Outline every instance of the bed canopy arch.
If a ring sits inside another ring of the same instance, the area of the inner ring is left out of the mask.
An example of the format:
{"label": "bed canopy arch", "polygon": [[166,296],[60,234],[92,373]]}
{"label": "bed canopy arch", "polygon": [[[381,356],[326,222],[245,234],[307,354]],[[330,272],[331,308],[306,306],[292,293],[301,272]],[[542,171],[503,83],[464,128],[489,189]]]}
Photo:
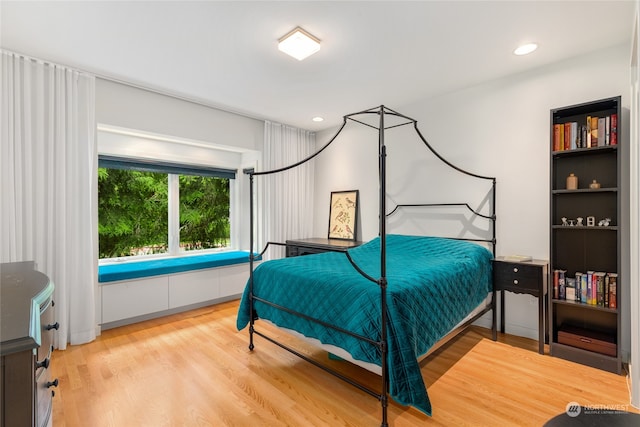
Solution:
{"label": "bed canopy arch", "polygon": [[[253,252],[255,244],[254,221],[255,205],[254,207],[255,177],[267,176],[284,172],[295,168],[316,158],[335,142],[349,123],[353,122],[372,129],[378,132],[379,186],[379,213],[385,213],[379,216],[379,222],[378,231],[381,236],[386,233],[388,219],[405,208],[451,207],[461,207],[471,214],[489,221],[490,225],[489,229],[490,237],[482,238],[462,238],[460,239],[486,243],[490,245],[495,257],[497,244],[496,235],[496,177],[478,174],[459,167],[442,156],[427,140],[418,127],[418,121],[389,108],[384,105],[380,105],[366,110],[344,115],[342,123],[335,133],[324,145],[309,156],[294,163],[281,167],[263,171],[257,171],[253,169],[246,169],[245,173],[250,177],[250,202],[249,206],[250,214],[250,241],[249,246]],[[429,152],[433,154],[441,163],[463,175],[481,180],[490,182],[491,186],[487,197],[489,205],[489,214],[485,213],[479,208],[474,208],[467,202],[429,203],[397,203],[389,208],[387,200],[387,158],[385,135],[386,131],[405,126],[410,126]],[[264,254],[270,245],[283,245],[279,242],[267,242],[260,252],[260,256]]]}

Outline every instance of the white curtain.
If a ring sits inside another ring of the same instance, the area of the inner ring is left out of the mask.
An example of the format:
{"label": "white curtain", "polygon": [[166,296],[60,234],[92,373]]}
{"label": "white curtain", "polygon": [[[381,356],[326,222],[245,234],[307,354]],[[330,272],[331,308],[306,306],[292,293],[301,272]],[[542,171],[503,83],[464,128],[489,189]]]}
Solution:
{"label": "white curtain", "polygon": [[[262,197],[263,215],[262,230],[259,251],[267,241],[284,242],[288,239],[296,239],[312,237],[313,229],[314,211],[313,207],[314,201],[314,159],[288,171],[272,175],[256,177],[256,184]],[[277,123],[266,121],[265,125],[262,170],[271,170],[293,164],[312,155],[315,151],[315,133]],[[266,254],[267,258],[281,257],[284,253],[283,248],[273,248]]]}
{"label": "white curtain", "polygon": [[1,199],[0,210],[0,262],[35,260],[38,270],[49,276],[55,285],[54,297],[56,319],[60,325],[53,344],[60,349],[66,348],[67,343],[78,344],[94,340],[96,335],[95,296],[97,281],[97,159],[95,133],[95,78],[91,75],[2,50],[2,56],[0,178]]}

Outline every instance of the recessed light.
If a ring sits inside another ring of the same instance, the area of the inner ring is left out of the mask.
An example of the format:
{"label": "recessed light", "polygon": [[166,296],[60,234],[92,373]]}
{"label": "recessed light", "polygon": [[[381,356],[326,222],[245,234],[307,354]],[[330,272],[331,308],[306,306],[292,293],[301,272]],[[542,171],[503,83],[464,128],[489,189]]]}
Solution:
{"label": "recessed light", "polygon": [[519,56],[524,55],[531,53],[537,49],[538,45],[535,43],[527,43],[529,44],[524,44],[520,46],[514,50],[514,54]]}
{"label": "recessed light", "polygon": [[278,48],[280,51],[284,52],[300,61],[315,53],[320,50],[320,40],[306,31],[299,27],[296,28],[281,38],[279,39]]}
{"label": "recessed light", "polygon": [[312,121],[317,122],[322,122],[324,119],[321,117],[317,116],[312,118]]}

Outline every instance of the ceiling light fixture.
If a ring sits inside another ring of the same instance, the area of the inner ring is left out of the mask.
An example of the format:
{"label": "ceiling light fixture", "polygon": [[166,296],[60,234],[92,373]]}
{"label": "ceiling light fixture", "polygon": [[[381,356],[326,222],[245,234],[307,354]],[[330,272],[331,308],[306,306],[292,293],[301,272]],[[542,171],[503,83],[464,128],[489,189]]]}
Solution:
{"label": "ceiling light fixture", "polygon": [[536,43],[527,43],[529,44],[524,44],[520,46],[514,50],[514,54],[520,56],[529,54],[536,50],[538,46]]}
{"label": "ceiling light fixture", "polygon": [[312,121],[317,122],[322,122],[324,119],[321,117],[317,116],[312,118]]}
{"label": "ceiling light fixture", "polygon": [[320,40],[299,27],[296,28],[278,40],[278,49],[281,51],[295,58],[300,61],[315,53],[320,50]]}

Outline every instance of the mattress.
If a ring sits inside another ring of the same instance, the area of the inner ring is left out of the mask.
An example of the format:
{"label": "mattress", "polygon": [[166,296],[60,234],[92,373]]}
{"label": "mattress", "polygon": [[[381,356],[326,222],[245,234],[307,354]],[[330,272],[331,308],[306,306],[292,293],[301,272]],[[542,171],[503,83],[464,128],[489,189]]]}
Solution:
{"label": "mattress", "polygon": [[[435,237],[386,235],[387,333],[390,395],[397,403],[413,406],[430,415],[431,407],[417,360],[423,354],[481,304],[491,290],[491,252],[480,245],[470,242]],[[319,254],[275,260],[264,262],[254,270],[254,295],[313,318],[325,321],[374,340],[379,340],[381,332],[381,307],[380,286],[359,274],[343,253],[329,252]],[[344,349],[356,360],[380,366],[381,354],[379,348],[361,340],[263,303],[257,300],[254,305],[256,315],[281,327],[292,330],[326,345]],[[359,268],[371,277],[380,278],[380,237],[347,251]],[[243,329],[249,321],[248,285],[238,308],[237,329]]]}

